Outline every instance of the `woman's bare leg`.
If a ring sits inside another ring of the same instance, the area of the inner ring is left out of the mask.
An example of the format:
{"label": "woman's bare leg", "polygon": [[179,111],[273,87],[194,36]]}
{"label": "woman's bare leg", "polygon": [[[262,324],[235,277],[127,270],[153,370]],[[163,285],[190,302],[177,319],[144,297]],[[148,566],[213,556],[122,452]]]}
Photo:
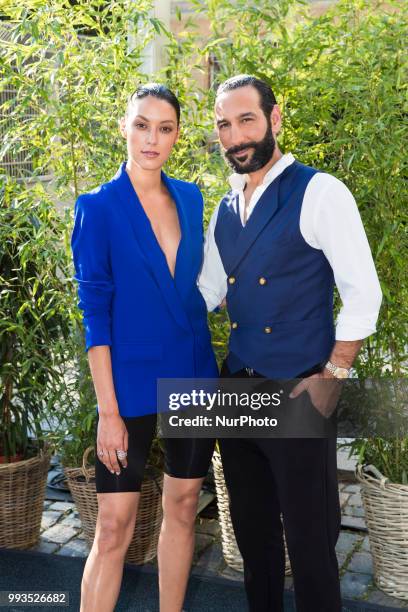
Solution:
{"label": "woman's bare leg", "polygon": [[204,478],[194,479],[182,479],[169,476],[165,474],[163,490],[163,519],[159,542],[158,554],[160,599],[160,612],[180,612],[182,608],[194,550],[195,532],[195,523],[199,494]]}
{"label": "woman's bare leg", "polygon": [[133,535],[140,493],[132,492],[116,492],[114,493],[98,493],[98,511],[95,538],[84,569],[81,587],[81,603],[80,612],[113,612],[117,600],[121,585],[125,555]]}

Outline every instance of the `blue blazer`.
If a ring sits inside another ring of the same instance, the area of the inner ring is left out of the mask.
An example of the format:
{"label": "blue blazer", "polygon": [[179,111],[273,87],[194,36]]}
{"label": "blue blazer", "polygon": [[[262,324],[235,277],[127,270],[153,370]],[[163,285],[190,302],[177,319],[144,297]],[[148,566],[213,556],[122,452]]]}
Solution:
{"label": "blue blazer", "polygon": [[78,287],[79,305],[83,312],[83,322],[85,330],[86,350],[95,345],[110,345],[113,379],[120,415],[125,416],[137,416],[157,412],[157,378],[209,378],[219,376],[208,327],[206,306],[196,284],[203,257],[203,198],[197,185],[170,178],[162,172],[162,179],[177,207],[182,238],[177,253],[174,279],[171,274],[164,254],[157,241],[149,220],[138,198],[126,171],[124,161],[112,180],[90,192],[79,196],[75,205],[75,218],[71,244]]}

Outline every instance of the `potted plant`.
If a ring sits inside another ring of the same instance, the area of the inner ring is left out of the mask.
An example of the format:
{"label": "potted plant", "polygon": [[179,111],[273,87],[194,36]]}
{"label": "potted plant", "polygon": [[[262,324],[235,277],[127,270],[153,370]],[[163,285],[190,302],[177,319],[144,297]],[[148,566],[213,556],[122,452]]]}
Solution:
{"label": "potted plant", "polygon": [[66,291],[65,275],[67,255],[61,241],[65,225],[40,183],[32,188],[3,178],[0,187],[0,442],[0,546],[15,548],[28,548],[37,542],[39,535],[51,446],[47,441],[48,416],[63,394],[64,382],[63,372],[66,359],[63,348],[65,338],[69,336],[70,325],[64,306]]}
{"label": "potted plant", "polygon": [[371,552],[373,559],[375,584],[382,590],[393,597],[408,600],[408,440],[406,436],[390,438],[375,437],[352,441],[352,452],[357,454],[356,478],[361,485],[361,494],[363,502]]}
{"label": "potted plant", "polygon": [[356,460],[355,476],[361,487],[361,492],[373,561],[375,582],[377,586],[391,596],[408,600],[408,438],[406,428],[406,412],[407,382],[401,370],[391,377],[392,370],[387,369],[383,377],[364,379],[364,376],[351,381],[344,389],[339,412],[340,426],[352,427],[348,435],[353,439],[338,446],[350,448],[349,456]]}

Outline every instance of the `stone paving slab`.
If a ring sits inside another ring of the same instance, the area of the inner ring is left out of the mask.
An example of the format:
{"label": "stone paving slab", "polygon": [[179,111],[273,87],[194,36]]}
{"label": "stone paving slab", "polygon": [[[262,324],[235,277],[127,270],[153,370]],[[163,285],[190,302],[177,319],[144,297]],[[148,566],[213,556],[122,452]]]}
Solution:
{"label": "stone paving slab", "polygon": [[353,493],[348,500],[348,505],[353,506],[362,506],[362,499],[360,493]]}
{"label": "stone paving slab", "polygon": [[368,535],[367,534],[364,538],[361,548],[361,550],[366,552],[370,552],[370,547]]}
{"label": "stone paving slab", "polygon": [[339,536],[336,546],[336,551],[349,555],[356,547],[356,545],[362,542],[362,537],[357,533],[353,533],[342,531]]}
{"label": "stone paving slab", "polygon": [[82,529],[82,524],[80,519],[78,515],[78,517],[73,516],[73,513],[60,520],[60,524],[62,525],[71,527],[79,530]]}
{"label": "stone paving slab", "polygon": [[41,525],[41,529],[47,529],[51,527],[58,522],[58,521],[61,517],[61,512],[54,511],[50,510],[47,510],[43,512],[42,516]]}
{"label": "stone paving slab", "polygon": [[55,501],[50,506],[51,511],[52,510],[56,510],[64,512],[71,511],[75,508],[75,504],[70,502]]}
{"label": "stone paving slab", "polygon": [[340,552],[336,552],[338,553],[336,554],[338,563],[339,571],[341,572],[345,566],[348,561],[348,555],[345,554]]}
{"label": "stone paving slab", "polygon": [[87,557],[89,553],[90,549],[85,540],[74,539],[69,542],[58,550],[56,554],[76,557],[77,556],[83,557]]}
{"label": "stone paving slab", "polygon": [[366,527],[365,518],[365,512],[363,507],[359,506],[355,506],[350,508],[352,518],[353,517],[357,517],[363,519],[365,527]]}
{"label": "stone paving slab", "polygon": [[60,544],[65,544],[75,536],[77,535],[77,531],[71,527],[60,525],[62,524],[56,524],[43,532],[42,537],[47,540],[53,542]]}
{"label": "stone paving slab", "polygon": [[342,517],[342,523],[341,521],[342,528],[349,529],[353,529],[363,531],[367,531],[367,527],[363,518],[352,516],[345,513]]}
{"label": "stone paving slab", "polygon": [[55,553],[59,548],[59,544],[42,539],[41,536],[37,544],[32,547],[31,546],[31,550],[38,552],[49,553],[47,554]]}
{"label": "stone paving slab", "polygon": [[349,564],[348,563],[347,570],[349,571],[371,575],[373,574],[373,563],[371,554],[367,552],[356,552],[352,557]]}
{"label": "stone paving slab", "polygon": [[369,587],[373,582],[371,575],[367,574],[347,572],[341,577],[341,591],[342,597],[353,599],[360,599],[366,594]]}
{"label": "stone paving slab", "polygon": [[359,493],[360,491],[360,484],[352,483],[354,484],[345,484],[344,489],[345,492],[354,493]]}
{"label": "stone paving slab", "polygon": [[343,491],[340,491],[339,494],[340,503],[340,507],[343,509],[346,506],[351,494]]}

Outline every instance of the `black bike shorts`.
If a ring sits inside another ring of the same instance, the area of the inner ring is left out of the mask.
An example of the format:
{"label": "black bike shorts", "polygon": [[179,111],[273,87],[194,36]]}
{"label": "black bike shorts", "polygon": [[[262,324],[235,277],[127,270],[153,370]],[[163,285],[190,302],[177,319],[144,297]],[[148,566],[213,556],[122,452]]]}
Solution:
{"label": "black bike shorts", "polygon": [[[97,493],[118,492],[140,492],[145,466],[153,439],[156,434],[156,428],[157,414],[150,414],[136,417],[122,417],[128,432],[128,442],[127,467],[123,468],[120,463],[121,469],[119,475],[112,474],[104,464],[99,460],[95,441],[95,467],[96,489]],[[176,478],[202,478],[206,476],[209,468],[215,445],[215,439],[199,438],[162,438],[164,445],[164,453],[165,457],[164,472],[169,475]],[[97,414],[97,424],[99,419]]]}

